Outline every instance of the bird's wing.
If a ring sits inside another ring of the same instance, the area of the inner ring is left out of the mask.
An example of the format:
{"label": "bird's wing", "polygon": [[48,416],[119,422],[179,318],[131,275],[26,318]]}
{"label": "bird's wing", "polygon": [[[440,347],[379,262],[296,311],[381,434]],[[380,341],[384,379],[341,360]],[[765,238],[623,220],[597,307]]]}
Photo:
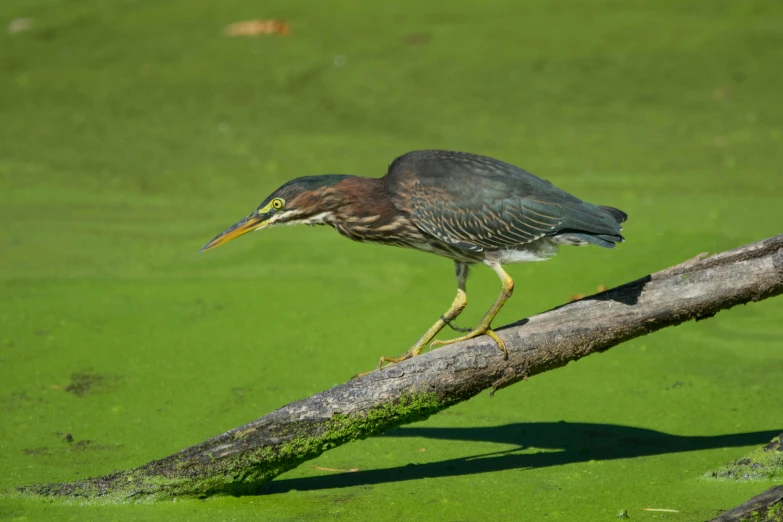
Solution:
{"label": "bird's wing", "polygon": [[406,212],[417,227],[436,238],[463,249],[474,251],[503,249],[523,245],[545,236],[550,236],[565,231],[596,233],[615,233],[617,228],[612,218],[593,204],[586,203],[555,187],[551,183],[514,166],[484,156],[446,151],[416,151],[400,157],[393,162],[385,179],[388,192],[397,208]]}

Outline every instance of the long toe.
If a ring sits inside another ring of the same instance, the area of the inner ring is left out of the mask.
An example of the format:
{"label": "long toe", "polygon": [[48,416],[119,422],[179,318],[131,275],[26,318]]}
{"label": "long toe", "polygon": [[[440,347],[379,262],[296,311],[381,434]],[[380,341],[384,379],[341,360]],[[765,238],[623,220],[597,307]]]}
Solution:
{"label": "long toe", "polygon": [[398,357],[381,356],[378,364],[375,369],[357,374],[352,376],[350,380],[352,380],[369,374],[375,371],[377,371],[391,364],[395,364],[401,362],[410,358],[416,355],[409,351],[405,353]]}
{"label": "long toe", "polygon": [[395,364],[401,362],[410,358],[413,356],[410,352],[406,352],[406,353],[398,357],[393,357],[381,356],[381,357],[377,366],[376,369],[381,369],[386,366],[390,364]]}
{"label": "long toe", "polygon": [[477,337],[481,335],[486,335],[493,339],[503,354],[504,361],[508,359],[508,353],[504,342],[490,327],[485,329],[476,329],[463,336],[447,340],[436,340],[432,342],[431,347],[434,348],[463,341]]}
{"label": "long toe", "polygon": [[504,342],[494,331],[490,329],[485,333],[495,341],[498,347],[503,353],[503,359],[508,361],[508,352]]}
{"label": "long toe", "polygon": [[478,330],[474,330],[464,335],[456,338],[445,340],[436,340],[431,343],[431,347],[434,348],[459,342],[474,338],[485,333],[485,331]]}

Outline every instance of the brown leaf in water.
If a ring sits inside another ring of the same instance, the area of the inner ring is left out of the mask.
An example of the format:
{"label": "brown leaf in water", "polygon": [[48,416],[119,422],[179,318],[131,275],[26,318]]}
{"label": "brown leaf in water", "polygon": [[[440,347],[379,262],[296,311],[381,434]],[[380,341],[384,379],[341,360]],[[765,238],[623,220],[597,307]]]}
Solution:
{"label": "brown leaf in water", "polygon": [[718,87],[713,90],[712,96],[714,100],[719,101],[723,100],[729,96],[729,91],[727,88],[723,87]]}
{"label": "brown leaf in water", "polygon": [[282,36],[288,35],[291,29],[289,23],[284,20],[273,20],[258,19],[254,20],[242,21],[227,25],[224,31],[227,36],[235,37],[236,36],[248,36],[269,35],[278,34]]}
{"label": "brown leaf in water", "polygon": [[10,34],[14,34],[26,31],[30,29],[32,25],[32,20],[29,18],[15,18],[8,24],[7,31]]}
{"label": "brown leaf in water", "polygon": [[355,472],[359,471],[359,468],[343,469],[338,469],[325,467],[317,466],[313,466],[314,469],[325,471],[342,472],[346,473],[351,472]]}
{"label": "brown leaf in water", "polygon": [[[585,295],[583,294],[574,294],[568,298],[568,302],[573,302],[581,299],[585,297]],[[603,284],[600,284],[597,288],[597,292],[599,293],[608,290],[607,286]]]}
{"label": "brown leaf in water", "polygon": [[412,33],[405,35],[404,39],[403,39],[406,44],[413,45],[424,45],[429,43],[431,39],[430,35],[427,33]]}

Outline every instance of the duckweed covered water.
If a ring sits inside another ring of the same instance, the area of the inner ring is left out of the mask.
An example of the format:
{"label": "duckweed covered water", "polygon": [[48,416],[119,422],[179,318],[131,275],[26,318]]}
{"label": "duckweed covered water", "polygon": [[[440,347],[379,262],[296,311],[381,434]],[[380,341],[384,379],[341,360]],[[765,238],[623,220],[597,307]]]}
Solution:
{"label": "duckweed covered water", "polygon": [[[560,304],[570,296],[621,283],[703,252],[724,250],[782,232],[783,93],[783,6],[773,2],[689,1],[374,2],[124,1],[5,0],[0,8],[2,26],[27,17],[30,29],[0,34],[0,465],[0,490],[36,482],[66,481],[140,465],[227,430],[372,367],[380,355],[399,355],[450,304],[454,290],[451,262],[416,252],[352,243],[325,228],[284,228],[253,234],[203,256],[195,253],[207,240],[255,207],[277,185],[299,175],[341,172],[380,177],[394,156],[416,148],[447,148],[488,154],[519,165],[590,201],[627,210],[626,242],[615,250],[564,248],[552,262],[510,267],[518,289],[497,320],[499,325]],[[783,299],[772,299],[664,331],[447,410],[423,422],[331,451],[274,480],[256,495],[138,505],[104,506],[1,497],[0,520],[389,520],[612,520],[624,509],[633,520],[704,520],[768,488],[773,481],[709,480],[704,475],[749,453],[783,430]],[[476,268],[469,282],[470,304],[461,321],[475,324],[498,291],[492,271]],[[226,38],[224,24],[254,18],[287,19],[293,31],[287,36]],[[648,512],[644,508],[675,509],[678,513]]]}

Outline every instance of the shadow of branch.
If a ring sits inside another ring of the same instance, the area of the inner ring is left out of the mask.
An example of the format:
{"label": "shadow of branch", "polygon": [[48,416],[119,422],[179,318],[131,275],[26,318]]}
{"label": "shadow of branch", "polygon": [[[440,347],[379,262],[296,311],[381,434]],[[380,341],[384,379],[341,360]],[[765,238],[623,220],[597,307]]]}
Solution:
{"label": "shadow of branch", "polygon": [[752,446],[767,442],[780,433],[783,429],[734,434],[706,436],[679,436],[651,430],[618,425],[558,422],[554,423],[518,423],[495,427],[433,428],[402,427],[387,433],[382,437],[418,437],[442,440],[489,442],[516,445],[513,449],[486,454],[474,455],[424,464],[410,464],[398,467],[302,478],[276,480],[261,487],[257,494],[283,493],[293,490],[315,490],[370,485],[427,478],[459,476],[515,469],[534,469],[597,460],[612,460],[719,448]]}

